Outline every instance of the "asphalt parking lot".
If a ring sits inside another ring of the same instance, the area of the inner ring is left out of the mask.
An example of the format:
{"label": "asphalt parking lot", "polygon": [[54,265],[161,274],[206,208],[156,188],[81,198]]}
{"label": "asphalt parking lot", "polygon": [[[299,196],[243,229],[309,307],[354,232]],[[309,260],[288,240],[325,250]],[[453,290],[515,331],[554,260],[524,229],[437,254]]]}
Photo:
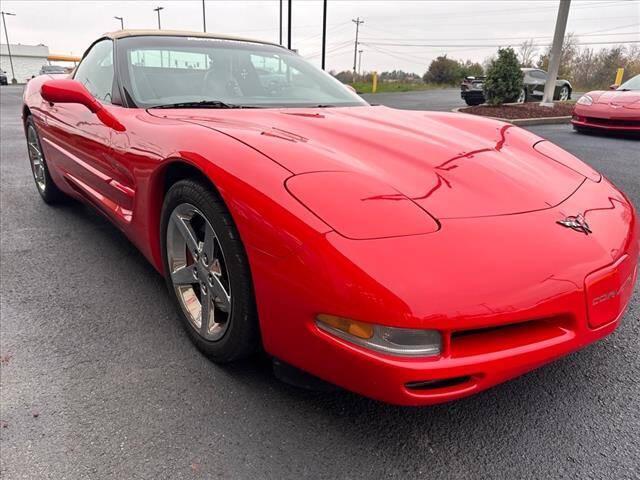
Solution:
{"label": "asphalt parking lot", "polygon": [[[440,89],[394,93],[363,94],[362,97],[368,102],[372,104],[380,104],[400,109],[421,110],[451,111],[453,108],[466,106],[465,102],[460,98],[460,88],[449,88],[445,89]],[[572,92],[572,99],[576,100],[583,94],[579,92]]]}
{"label": "asphalt parking lot", "polygon": [[[0,374],[0,476],[9,479],[115,478],[138,479],[224,478],[244,479],[371,478],[541,479],[545,478],[638,479],[640,451],[640,298],[638,287],[621,327],[608,338],[566,358],[476,396],[450,404],[426,408],[401,408],[382,404],[345,392],[308,392],[280,383],[271,375],[269,363],[258,359],[227,367],[215,366],[191,346],[176,319],[162,279],[119,231],[89,208],[76,203],[50,208],[40,200],[31,176],[20,117],[20,87],[1,87],[0,92]],[[531,127],[604,173],[640,207],[640,144],[632,140],[574,134],[568,125]]]}

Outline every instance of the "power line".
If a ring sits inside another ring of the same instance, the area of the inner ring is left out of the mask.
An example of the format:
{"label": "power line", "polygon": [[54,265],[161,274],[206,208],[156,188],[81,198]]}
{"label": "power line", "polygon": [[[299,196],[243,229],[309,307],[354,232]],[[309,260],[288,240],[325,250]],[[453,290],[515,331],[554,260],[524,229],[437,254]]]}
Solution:
{"label": "power line", "polygon": [[[476,18],[489,15],[494,16],[502,14],[508,15],[521,14],[524,12],[531,12],[538,13],[541,11],[548,11],[552,14],[557,9],[557,5],[548,5],[550,6],[507,9],[503,8],[492,10],[485,10],[468,14],[462,13],[451,13],[431,14],[427,15],[429,19],[445,18],[450,19],[453,15],[456,18]],[[608,2],[591,2],[587,4],[572,6],[572,11],[605,6],[618,6],[629,5],[630,1],[620,0]],[[368,15],[370,18],[388,21],[388,18],[377,17],[374,15]]]}
{"label": "power line", "polygon": [[[330,53],[338,49],[349,47],[351,46],[352,42],[351,40],[347,40],[342,42],[333,44],[329,48],[326,53]],[[312,58],[321,55],[321,51],[314,51],[310,54],[302,55],[306,58]]]}
{"label": "power line", "polygon": [[[419,42],[459,40],[465,41],[482,40],[530,40],[528,39],[540,40],[550,38],[550,36],[520,36],[518,37],[494,37],[490,38],[484,37],[469,38],[467,37],[445,38],[407,38],[387,37],[367,38],[363,38],[362,41],[376,41],[380,40],[385,41],[417,41]],[[605,36],[613,36],[633,34],[637,32],[622,32],[618,33],[593,33],[577,34],[573,33],[573,36],[578,37]]]}
{"label": "power line", "polygon": [[[571,18],[570,21],[583,21],[596,20],[600,22],[604,20],[629,20],[629,16],[605,17],[600,17],[588,16],[590,17]],[[422,30],[428,27],[425,24],[417,25],[415,21],[410,25],[393,22],[393,27],[402,27]],[[465,26],[478,26],[478,21],[462,23],[456,22],[453,20],[448,20],[446,23],[447,27],[452,25],[464,27]],[[539,20],[526,20],[526,25],[537,24],[548,24],[550,20],[544,19]],[[389,35],[389,31],[369,25],[368,29],[385,33]],[[498,22],[493,23],[486,22],[485,27],[489,27],[504,22],[501,20]],[[384,21],[388,24],[388,18]],[[426,17],[431,19],[434,17]]]}
{"label": "power line", "polygon": [[[481,45],[477,44],[408,44],[398,43],[376,42],[371,42],[360,42],[361,44],[369,46],[375,45],[380,46],[413,47],[447,48],[464,47],[477,47],[488,48],[493,47],[497,48],[505,46],[505,44],[485,44]],[[640,43],[640,40],[633,40],[623,39],[625,40],[600,42],[576,42],[576,45],[606,45],[617,44],[636,43]],[[541,47],[547,47],[552,44],[534,44],[530,46]]]}

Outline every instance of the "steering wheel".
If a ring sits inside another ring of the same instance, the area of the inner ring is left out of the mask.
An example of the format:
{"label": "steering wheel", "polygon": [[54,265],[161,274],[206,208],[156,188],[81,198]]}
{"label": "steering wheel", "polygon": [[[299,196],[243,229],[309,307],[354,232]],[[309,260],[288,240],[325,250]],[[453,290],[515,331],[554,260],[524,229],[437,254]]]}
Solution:
{"label": "steering wheel", "polygon": [[237,81],[230,75],[225,79],[217,78],[216,76],[219,72],[210,69],[206,73],[203,79],[202,93],[211,96],[215,98],[236,97],[242,96],[242,91]]}

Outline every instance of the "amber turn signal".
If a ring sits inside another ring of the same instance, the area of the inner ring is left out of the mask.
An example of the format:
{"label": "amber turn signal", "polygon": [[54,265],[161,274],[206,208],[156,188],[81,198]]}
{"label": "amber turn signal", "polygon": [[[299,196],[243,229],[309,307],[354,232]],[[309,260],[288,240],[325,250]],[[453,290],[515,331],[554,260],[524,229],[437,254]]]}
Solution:
{"label": "amber turn signal", "polygon": [[349,334],[358,338],[365,339],[373,338],[372,337],[374,333],[372,325],[357,321],[341,317],[325,314],[321,314],[317,316],[317,320],[333,328]]}

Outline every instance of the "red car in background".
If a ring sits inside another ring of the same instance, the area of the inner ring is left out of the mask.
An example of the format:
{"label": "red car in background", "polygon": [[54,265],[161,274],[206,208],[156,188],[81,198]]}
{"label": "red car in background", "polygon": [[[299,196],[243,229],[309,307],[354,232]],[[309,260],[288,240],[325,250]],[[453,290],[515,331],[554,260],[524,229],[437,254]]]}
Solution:
{"label": "red car in background", "polygon": [[[633,204],[604,177],[566,151],[528,131],[503,122],[463,114],[405,111],[370,105],[333,78],[280,45],[193,32],[121,31],[101,37],[89,48],[71,78],[35,77],[24,90],[23,118],[32,170],[38,194],[49,204],[69,196],[92,205],[122,230],[164,277],[179,318],[194,344],[215,362],[229,362],[262,350],[274,359],[361,394],[391,403],[410,405],[434,404],[473,394],[573,352],[611,333],[619,324],[632,295],[638,260],[638,223]],[[159,319],[139,318],[155,332]]]}
{"label": "red car in background", "polygon": [[640,132],[640,75],[636,75],[625,83],[608,91],[592,91],[582,96],[577,102],[574,109],[571,122],[575,130],[579,132],[600,130],[605,131]]}

